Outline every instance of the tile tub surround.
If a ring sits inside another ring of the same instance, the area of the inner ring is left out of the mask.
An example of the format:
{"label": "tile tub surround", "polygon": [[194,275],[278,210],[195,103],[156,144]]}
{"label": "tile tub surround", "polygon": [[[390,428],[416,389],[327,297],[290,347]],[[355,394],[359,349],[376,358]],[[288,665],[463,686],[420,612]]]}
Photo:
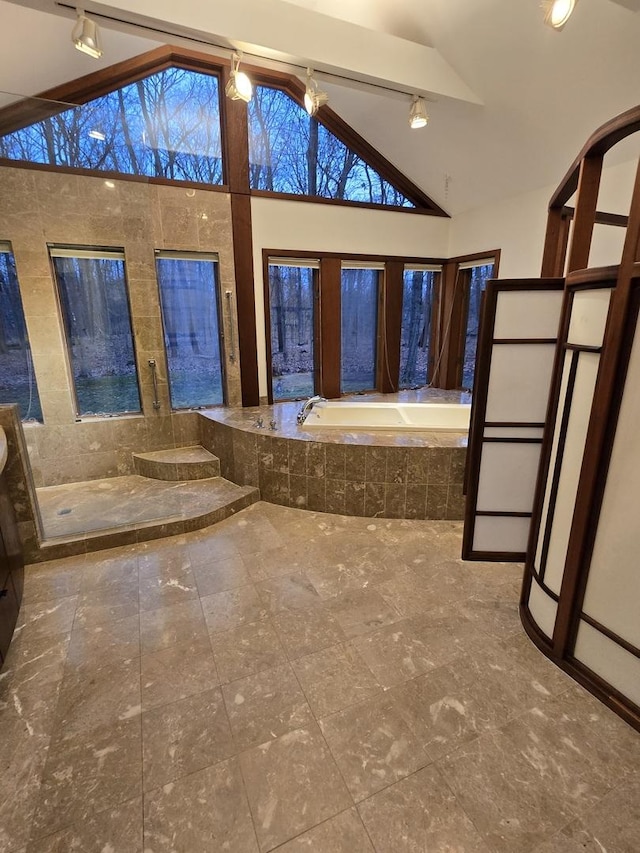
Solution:
{"label": "tile tub surround", "polygon": [[[640,849],[640,736],[540,654],[526,637],[517,617],[521,566],[460,562],[461,526],[458,522],[366,519],[297,510],[260,502],[209,529],[134,546],[27,567],[21,623],[0,681],[0,849],[9,853],[219,851],[234,853],[416,853],[447,850],[474,853],[634,853]],[[409,581],[420,593],[408,611],[398,593]]]}
{"label": "tile tub surround", "polygon": [[[221,459],[221,475],[239,484],[258,486],[263,500],[280,505],[356,516],[419,519],[462,520],[464,513],[463,482],[467,433],[425,431],[393,432],[374,431],[344,432],[335,429],[307,431],[295,421],[301,402],[288,402],[246,409],[213,409],[201,414],[200,443]],[[405,392],[398,395],[386,395],[385,399],[419,400],[422,395]],[[459,402],[462,394],[442,391],[437,398]],[[354,398],[359,400],[380,399],[381,394]],[[260,417],[263,428],[255,427]],[[273,420],[276,429],[269,429]]]}

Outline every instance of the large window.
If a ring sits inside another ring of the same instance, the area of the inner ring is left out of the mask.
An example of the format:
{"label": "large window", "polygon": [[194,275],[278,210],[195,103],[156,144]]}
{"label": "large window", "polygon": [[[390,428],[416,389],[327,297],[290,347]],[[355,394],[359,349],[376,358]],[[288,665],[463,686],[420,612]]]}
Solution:
{"label": "large window", "polygon": [[432,332],[432,312],[434,300],[434,290],[439,268],[414,265],[405,267],[403,278],[403,289],[399,385],[401,389],[413,388],[426,385]]}
{"label": "large window", "polygon": [[36,383],[14,259],[9,243],[0,242],[0,403],[18,403],[22,420],[35,420],[42,421],[42,412]]}
{"label": "large window", "polygon": [[462,278],[467,294],[467,312],[462,371],[461,387],[471,390],[473,388],[478,334],[482,296],[488,279],[493,276],[494,264],[492,258],[480,261],[461,264],[458,273]]}
{"label": "large window", "polygon": [[51,247],[50,252],[57,281],[75,388],[78,415],[120,414],[130,412],[139,412],[141,408],[125,272],[124,254],[120,251],[89,249]]}
{"label": "large window", "polygon": [[158,252],[156,262],[168,365],[168,372],[172,409],[203,407],[222,404],[224,400],[219,317],[218,255]]}
{"label": "large window", "polygon": [[414,207],[413,203],[387,181],[374,169],[283,91],[265,86],[258,86],[248,108],[249,126],[250,185],[252,189],[403,207]]}
{"label": "large window", "polygon": [[272,394],[275,401],[308,397],[314,395],[314,305],[319,265],[317,260],[306,259],[302,260],[273,258],[269,263],[269,291]]}
{"label": "large window", "polygon": [[379,279],[384,267],[343,263],[341,285],[341,393],[348,393],[376,389],[376,367],[378,328],[378,293]]}
{"label": "large window", "polygon": [[0,157],[36,163],[213,184],[223,183],[218,77],[177,68],[168,68],[82,105],[66,110],[0,138]]}

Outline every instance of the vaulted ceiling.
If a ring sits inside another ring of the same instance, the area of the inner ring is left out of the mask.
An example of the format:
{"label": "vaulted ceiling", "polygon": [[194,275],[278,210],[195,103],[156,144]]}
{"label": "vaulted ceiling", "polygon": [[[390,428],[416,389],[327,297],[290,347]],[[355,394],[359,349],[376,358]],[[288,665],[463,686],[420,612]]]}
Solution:
{"label": "vaulted ceiling", "polygon": [[[100,22],[105,55],[96,62],[72,49],[70,38],[74,7],[51,0],[0,1],[4,39],[0,59],[0,90],[18,95],[31,95],[171,41],[220,54],[214,45],[242,47],[247,54],[319,69],[317,76],[330,95],[332,108],[452,215],[502,198],[558,183],[590,133],[608,119],[640,102],[640,0],[581,0],[565,29],[559,33],[543,26],[539,0],[220,0],[107,0],[101,3],[87,2],[83,7]],[[427,95],[431,120],[427,128],[412,132],[407,123],[409,93]],[[620,161],[638,153],[638,143],[627,144],[611,158]]]}

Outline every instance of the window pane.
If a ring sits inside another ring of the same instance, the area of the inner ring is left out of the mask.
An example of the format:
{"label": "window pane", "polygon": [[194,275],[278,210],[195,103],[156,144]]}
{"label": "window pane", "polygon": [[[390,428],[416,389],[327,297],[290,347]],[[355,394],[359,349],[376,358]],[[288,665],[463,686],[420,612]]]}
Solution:
{"label": "window pane", "polygon": [[12,159],[61,166],[166,178],[172,180],[221,184],[223,179],[219,103],[219,84],[216,76],[175,68],[169,68],[83,104],[1,137],[0,156]]}
{"label": "window pane", "polygon": [[376,379],[378,271],[369,269],[342,269],[341,308],[341,339],[342,343],[341,366],[341,389],[343,393],[375,389]]}
{"label": "window pane", "polygon": [[192,408],[223,404],[222,368],[218,312],[217,261],[209,259],[196,260],[177,257],[161,257],[156,260],[168,365],[172,409]]}
{"label": "window pane", "polygon": [[403,280],[403,296],[401,342],[399,387],[403,389],[427,385],[427,373],[431,332],[431,321],[435,274],[431,271],[405,270]]}
{"label": "window pane", "polygon": [[283,193],[316,196],[392,206],[411,207],[416,206],[325,127],[312,117],[284,91],[257,85],[254,96],[248,106],[249,126],[250,188]]}
{"label": "window pane", "polygon": [[18,403],[22,420],[34,420],[42,421],[42,412],[34,372],[13,254],[6,244],[0,244],[0,403]]}
{"label": "window pane", "polygon": [[115,253],[112,258],[102,251],[99,257],[91,257],[84,250],[81,257],[57,256],[52,249],[52,258],[58,285],[69,350],[79,415],[114,414],[141,411],[140,399],[123,258]]}
{"label": "window pane", "polygon": [[482,295],[486,286],[486,281],[493,276],[494,264],[488,264],[474,267],[470,271],[469,280],[469,304],[467,320],[462,376],[462,387],[471,390],[473,386],[481,302]]}
{"label": "window pane", "polygon": [[274,400],[285,400],[312,396],[314,392],[314,269],[272,264],[269,269],[270,316],[272,365],[272,387]]}

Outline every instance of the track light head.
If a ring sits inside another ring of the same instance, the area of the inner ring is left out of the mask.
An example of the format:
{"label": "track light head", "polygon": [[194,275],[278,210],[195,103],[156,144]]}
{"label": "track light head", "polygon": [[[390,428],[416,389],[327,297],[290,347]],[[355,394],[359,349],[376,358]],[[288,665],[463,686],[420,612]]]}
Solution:
{"label": "track light head", "polygon": [[225,95],[232,100],[241,100],[246,103],[250,101],[253,95],[253,86],[248,76],[243,72],[239,70],[240,57],[237,53],[232,53],[232,65],[229,79],[225,88]]}
{"label": "track light head", "polygon": [[315,116],[320,107],[328,103],[329,97],[327,93],[317,88],[317,83],[313,77],[313,71],[309,68],[307,70],[306,89],[304,97],[304,105],[306,110],[310,116]]}
{"label": "track light head", "polygon": [[102,50],[100,42],[99,30],[97,24],[86,16],[83,10],[77,8],[77,20],[71,35],[75,48],[97,60],[102,56]]}
{"label": "track light head", "polygon": [[544,23],[559,32],[566,24],[574,10],[578,0],[544,0],[542,7],[544,11]]}
{"label": "track light head", "polygon": [[418,129],[424,127],[428,124],[429,117],[427,113],[425,102],[423,98],[415,95],[412,101],[409,113],[409,119],[408,119],[411,129]]}

